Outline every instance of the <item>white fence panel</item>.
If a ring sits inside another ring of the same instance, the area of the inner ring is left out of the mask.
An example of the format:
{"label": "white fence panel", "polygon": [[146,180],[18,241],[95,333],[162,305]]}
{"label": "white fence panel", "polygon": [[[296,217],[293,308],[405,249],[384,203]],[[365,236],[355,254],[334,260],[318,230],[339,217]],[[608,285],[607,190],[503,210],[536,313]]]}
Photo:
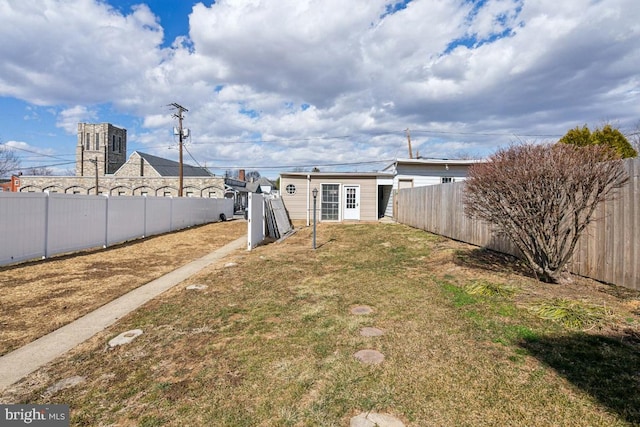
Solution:
{"label": "white fence panel", "polygon": [[46,238],[46,256],[85,249],[106,246],[106,219],[107,197],[98,195],[94,196],[84,195],[49,194],[48,199],[47,218],[48,218]]}
{"label": "white fence panel", "polygon": [[248,245],[247,249],[251,250],[259,244],[265,239],[265,228],[264,205],[264,196],[261,194],[253,193],[249,193],[248,204]]}
{"label": "white fence panel", "polygon": [[146,197],[142,196],[128,196],[124,197],[112,197],[108,199],[107,222],[107,245],[109,246],[118,243],[143,237],[145,236],[145,209]]}
{"label": "white fence panel", "polygon": [[15,197],[15,193],[0,193],[0,265],[24,261],[30,259],[45,257],[45,242],[47,193],[25,193],[20,197]]}
{"label": "white fence panel", "polygon": [[232,199],[210,199],[214,204],[214,208],[216,213],[211,220],[214,221],[219,219],[222,220],[223,218],[221,215],[224,215],[225,219],[229,219],[233,218],[234,214],[234,204]]}
{"label": "white fence panel", "polygon": [[[98,247],[104,247],[140,237],[163,233],[219,220],[233,217],[233,199],[172,198],[127,196],[121,197],[35,193],[0,193],[0,265],[4,265],[69,252]],[[175,210],[178,220],[172,225],[172,215]]]}
{"label": "white fence panel", "polygon": [[198,199],[184,198],[176,198],[171,201],[173,201],[171,215],[171,230],[175,230],[185,228],[191,223],[192,219],[192,213],[189,208],[190,204]]}
{"label": "white fence panel", "polygon": [[145,219],[146,221],[145,236],[150,236],[173,230],[171,226],[171,221],[172,199],[163,197],[146,197],[146,208]]}

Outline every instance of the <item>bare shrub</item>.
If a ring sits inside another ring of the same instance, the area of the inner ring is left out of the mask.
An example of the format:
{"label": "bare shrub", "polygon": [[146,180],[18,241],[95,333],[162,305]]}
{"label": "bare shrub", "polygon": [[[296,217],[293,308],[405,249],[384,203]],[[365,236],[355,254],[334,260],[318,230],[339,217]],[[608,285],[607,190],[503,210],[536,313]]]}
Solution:
{"label": "bare shrub", "polygon": [[573,253],[579,237],[585,228],[594,218],[594,211],[599,203],[614,196],[613,190],[622,186],[629,179],[620,159],[612,150],[596,145],[580,147],[569,144],[540,145],[522,144],[499,150],[484,163],[473,165],[470,169],[464,195],[465,213],[469,216],[489,222],[497,232],[506,234],[520,250],[538,279],[547,282],[557,282],[563,269]]}

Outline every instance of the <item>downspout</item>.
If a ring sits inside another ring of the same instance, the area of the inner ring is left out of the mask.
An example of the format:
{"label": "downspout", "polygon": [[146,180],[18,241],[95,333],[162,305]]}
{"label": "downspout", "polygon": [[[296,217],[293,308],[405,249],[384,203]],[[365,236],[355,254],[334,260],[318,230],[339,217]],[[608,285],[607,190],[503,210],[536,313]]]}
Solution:
{"label": "downspout", "polygon": [[306,202],[306,213],[307,211],[306,218],[306,223],[307,227],[310,226],[310,183],[311,179],[309,173],[307,176],[307,181]]}

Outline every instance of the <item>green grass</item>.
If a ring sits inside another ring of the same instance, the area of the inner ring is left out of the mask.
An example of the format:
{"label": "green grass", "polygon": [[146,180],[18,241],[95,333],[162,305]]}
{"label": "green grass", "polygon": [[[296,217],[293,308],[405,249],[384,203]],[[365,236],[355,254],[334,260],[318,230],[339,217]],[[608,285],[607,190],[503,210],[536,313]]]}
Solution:
{"label": "green grass", "polygon": [[[355,414],[365,411],[390,412],[412,426],[487,426],[524,425],[627,426],[640,422],[640,386],[632,379],[640,358],[633,348],[602,339],[586,340],[561,324],[540,319],[516,303],[518,296],[491,273],[477,269],[462,269],[447,261],[429,262],[430,258],[457,245],[423,232],[399,225],[320,225],[318,236],[322,245],[315,251],[309,249],[309,233],[304,229],[285,241],[236,255],[237,268],[209,268],[189,281],[209,284],[207,292],[187,292],[182,285],[158,298],[77,349],[38,376],[52,381],[74,375],[84,375],[86,383],[45,398],[47,383],[31,389],[17,399],[26,403],[65,403],[71,405],[71,425],[222,426],[345,426]],[[105,352],[107,339],[136,326],[145,332],[130,345]],[[367,366],[356,361],[352,354],[364,348],[378,349],[387,357],[381,366]],[[358,333],[363,326],[375,326],[386,331],[382,337],[366,338]],[[375,310],[368,316],[351,315],[350,307],[366,304]],[[471,284],[480,284],[497,291],[472,293]]]}

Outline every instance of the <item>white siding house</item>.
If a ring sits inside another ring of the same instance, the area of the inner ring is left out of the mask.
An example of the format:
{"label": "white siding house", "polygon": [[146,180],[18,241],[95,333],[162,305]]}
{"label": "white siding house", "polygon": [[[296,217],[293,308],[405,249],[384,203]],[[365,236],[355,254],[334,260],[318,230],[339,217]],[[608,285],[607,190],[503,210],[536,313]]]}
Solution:
{"label": "white siding house", "polygon": [[[434,185],[446,183],[457,182],[465,180],[470,166],[476,163],[484,162],[483,160],[437,159],[426,159],[420,158],[416,159],[398,159],[382,171],[393,174],[393,195],[400,189]],[[394,198],[390,197],[385,212],[385,216],[394,217]]]}

